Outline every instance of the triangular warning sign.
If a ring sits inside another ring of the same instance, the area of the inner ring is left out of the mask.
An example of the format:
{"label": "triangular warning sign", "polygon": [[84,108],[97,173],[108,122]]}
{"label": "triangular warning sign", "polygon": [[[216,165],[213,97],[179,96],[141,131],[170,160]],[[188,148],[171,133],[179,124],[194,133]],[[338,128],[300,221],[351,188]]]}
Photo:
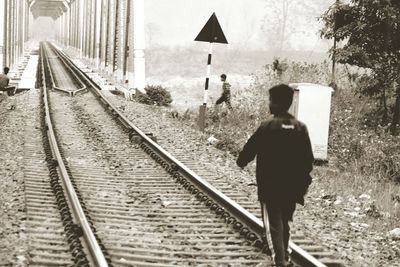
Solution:
{"label": "triangular warning sign", "polygon": [[223,43],[227,44],[228,43],[221,27],[219,23],[215,13],[214,12],[198,35],[195,39],[195,41],[200,41],[218,43]]}

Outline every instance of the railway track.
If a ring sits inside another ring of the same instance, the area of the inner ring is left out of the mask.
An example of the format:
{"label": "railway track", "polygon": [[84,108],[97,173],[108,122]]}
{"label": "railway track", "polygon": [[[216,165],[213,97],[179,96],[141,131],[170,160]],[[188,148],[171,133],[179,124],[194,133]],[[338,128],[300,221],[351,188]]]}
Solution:
{"label": "railway track", "polygon": [[35,94],[31,93],[28,100],[28,104],[33,116],[28,117],[25,129],[26,136],[24,145],[25,161],[24,167],[25,179],[25,192],[27,216],[27,221],[26,226],[30,249],[29,254],[30,266],[54,266],[54,262],[63,266],[71,266],[73,262],[73,258],[70,251],[61,216],[57,204],[57,200],[51,188],[51,177],[45,160],[46,156],[45,152],[43,148],[40,127],[40,114],[33,114],[39,110],[39,97]]}
{"label": "railway track", "polygon": [[[71,212],[61,217],[68,236],[67,241],[74,254],[78,254],[83,265],[110,266],[267,266],[268,256],[262,251],[262,223],[256,216],[242,208],[239,203],[252,211],[257,209],[241,193],[222,181],[212,181],[213,185],[224,191],[222,193],[180,162],[129,121],[104,97],[93,82],[66,57],[47,44],[42,46],[43,107],[44,121],[48,129],[44,134],[49,140],[51,155],[47,154],[47,165],[51,168],[57,167],[60,179],[54,179],[52,191],[58,196],[67,196]],[[302,266],[327,266],[292,243],[295,261]],[[46,90],[47,87],[68,88],[65,95]],[[71,99],[77,89],[83,92],[89,88],[91,92]],[[64,207],[68,201],[56,199],[60,206]],[[66,76],[73,77],[63,84]],[[72,257],[76,264],[78,260]]]}

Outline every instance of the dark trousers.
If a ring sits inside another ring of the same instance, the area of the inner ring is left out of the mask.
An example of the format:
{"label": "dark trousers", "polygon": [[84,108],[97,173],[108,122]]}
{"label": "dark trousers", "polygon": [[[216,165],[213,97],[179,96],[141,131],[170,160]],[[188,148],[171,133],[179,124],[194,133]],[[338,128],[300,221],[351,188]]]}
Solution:
{"label": "dark trousers", "polygon": [[216,101],[216,105],[223,104],[221,103],[225,102],[228,108],[231,109],[232,109],[230,98],[230,93],[229,95],[227,94],[222,94],[222,96]]}
{"label": "dark trousers", "polygon": [[2,91],[6,92],[8,96],[11,96],[15,94],[16,88],[17,87],[7,87],[3,88],[0,88],[0,91]]}
{"label": "dark trousers", "polygon": [[279,266],[286,266],[286,262],[289,260],[290,250],[288,245],[290,237],[290,229],[289,222],[292,218],[295,208],[295,203],[288,205],[278,205],[268,204],[264,202],[261,202],[262,216],[265,228],[266,240],[271,251],[275,262]]}

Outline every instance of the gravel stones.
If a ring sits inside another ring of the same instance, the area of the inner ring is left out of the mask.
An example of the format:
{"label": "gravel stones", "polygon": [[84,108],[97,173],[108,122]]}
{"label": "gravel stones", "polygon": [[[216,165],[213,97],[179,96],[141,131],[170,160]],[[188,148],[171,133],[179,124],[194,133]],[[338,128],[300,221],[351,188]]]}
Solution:
{"label": "gravel stones", "polygon": [[[29,92],[25,92],[11,97],[5,98],[0,103],[0,127],[1,131],[0,138],[0,175],[1,179],[0,186],[0,265],[24,266],[26,263],[26,247],[25,222],[26,218],[25,209],[24,181],[23,166],[23,152],[25,119],[29,114],[29,108],[26,104]],[[16,100],[18,104],[15,110],[8,110],[10,103],[15,103]]]}
{"label": "gravel stones", "polygon": [[394,240],[400,240],[400,228],[396,228],[394,229],[390,231],[389,232],[390,239],[391,238]]}

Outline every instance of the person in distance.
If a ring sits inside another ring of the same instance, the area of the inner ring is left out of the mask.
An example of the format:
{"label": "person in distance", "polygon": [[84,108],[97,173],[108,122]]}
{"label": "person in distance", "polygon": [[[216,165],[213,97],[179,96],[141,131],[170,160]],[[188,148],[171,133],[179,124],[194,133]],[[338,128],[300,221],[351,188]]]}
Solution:
{"label": "person in distance", "polygon": [[[8,67],[4,67],[3,72],[5,74],[0,74],[0,91],[6,92],[5,96],[9,96],[14,95],[16,87],[10,87],[9,84],[10,79],[9,79],[8,75],[9,69]],[[12,106],[8,109],[12,110],[15,109],[15,105],[11,105]]]}
{"label": "person in distance", "polygon": [[221,74],[220,78],[222,83],[222,93],[220,97],[216,102],[216,106],[217,105],[221,104],[225,102],[225,103],[230,110],[232,110],[231,99],[231,87],[230,83],[226,81],[227,77],[227,75],[225,74]]}
{"label": "person in distance", "polygon": [[[262,215],[265,231],[265,241],[267,249],[271,251],[275,266],[284,267],[291,266],[289,242],[290,232],[289,221],[293,220],[296,203],[304,205],[304,197],[312,180],[310,173],[313,168],[314,157],[306,125],[295,118],[288,112],[293,100],[293,89],[287,85],[281,84],[270,88],[269,93],[269,109],[273,116],[262,123],[253,135],[249,139],[241,151],[237,160],[237,166],[243,168],[257,156],[256,165],[256,175],[258,198],[261,204]],[[268,246],[272,243],[272,247]]]}

